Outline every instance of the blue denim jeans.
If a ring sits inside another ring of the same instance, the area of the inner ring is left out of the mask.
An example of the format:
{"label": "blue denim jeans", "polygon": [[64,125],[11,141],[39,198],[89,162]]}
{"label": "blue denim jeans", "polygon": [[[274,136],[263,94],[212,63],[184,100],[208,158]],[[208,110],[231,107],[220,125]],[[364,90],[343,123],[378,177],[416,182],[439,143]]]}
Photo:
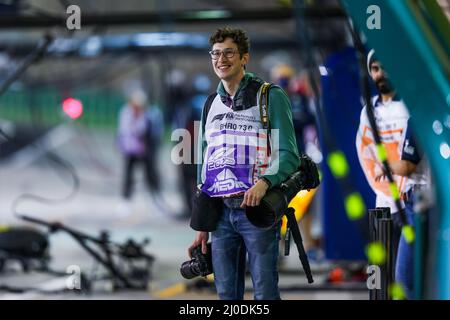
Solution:
{"label": "blue denim jeans", "polygon": [[[398,245],[397,255],[395,269],[395,281],[400,284],[403,288],[405,292],[407,299],[414,299],[413,282],[414,260],[413,261],[414,247],[414,242],[408,243],[402,234],[401,236]],[[413,225],[413,217],[414,195],[411,191],[408,194],[408,200],[405,201],[405,213],[408,224]],[[394,223],[400,225],[400,218],[398,214],[393,214]]]}
{"label": "blue denim jeans", "polygon": [[245,285],[246,253],[248,256],[248,264],[253,284],[255,300],[271,300],[280,299],[278,284],[278,275],[277,264],[280,234],[280,226],[269,229],[261,229],[254,226],[249,222],[245,214],[245,210],[239,209],[231,209],[224,206],[224,212],[218,224],[216,231],[212,232],[211,243],[212,241],[212,258],[215,284],[219,298],[223,300],[242,300],[244,296]]}

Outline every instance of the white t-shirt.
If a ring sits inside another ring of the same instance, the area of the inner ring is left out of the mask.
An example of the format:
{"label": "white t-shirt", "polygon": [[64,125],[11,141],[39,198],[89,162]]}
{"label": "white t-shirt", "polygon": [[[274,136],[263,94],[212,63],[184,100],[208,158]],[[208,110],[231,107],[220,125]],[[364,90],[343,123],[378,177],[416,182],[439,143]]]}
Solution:
{"label": "white t-shirt", "polygon": [[[374,106],[374,114],[381,141],[386,150],[388,161],[397,161],[402,159],[402,153],[404,149],[409,147],[405,144],[406,129],[408,124],[409,114],[403,101],[394,99],[383,103],[377,95],[371,100]],[[383,171],[383,165],[378,156],[376,148],[376,144],[366,111],[366,106],[361,111],[360,123],[357,134],[356,141],[357,152],[360,163],[369,184],[376,194],[376,207],[389,207],[392,213],[398,212],[389,187],[389,182],[386,178],[376,182],[374,177]],[[408,192],[413,185],[422,184],[426,184],[426,177],[420,170],[416,170],[418,171],[409,177],[393,175],[393,177],[401,194]],[[404,203],[400,200],[402,207],[404,207]]]}

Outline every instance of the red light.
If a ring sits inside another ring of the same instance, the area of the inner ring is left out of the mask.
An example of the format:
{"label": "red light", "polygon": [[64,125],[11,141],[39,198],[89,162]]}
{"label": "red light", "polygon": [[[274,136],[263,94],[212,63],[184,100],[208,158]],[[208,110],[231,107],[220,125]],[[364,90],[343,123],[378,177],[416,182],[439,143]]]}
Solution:
{"label": "red light", "polygon": [[62,106],[63,110],[70,118],[75,120],[81,116],[83,112],[83,107],[82,102],[73,98],[68,98],[63,101]]}

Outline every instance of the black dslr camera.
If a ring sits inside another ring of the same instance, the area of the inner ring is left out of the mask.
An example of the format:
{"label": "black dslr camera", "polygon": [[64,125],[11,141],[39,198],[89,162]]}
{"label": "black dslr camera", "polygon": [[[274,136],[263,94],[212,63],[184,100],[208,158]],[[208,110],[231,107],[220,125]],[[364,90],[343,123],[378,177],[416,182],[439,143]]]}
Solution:
{"label": "black dslr camera", "polygon": [[191,250],[192,258],[190,261],[183,262],[180,269],[180,272],[183,277],[187,279],[191,279],[195,277],[200,276],[205,277],[213,272],[212,261],[211,249],[211,245],[209,242],[207,245],[207,253],[205,254],[202,253],[202,248],[201,244],[193,249]]}
{"label": "black dslr camera", "polygon": [[306,155],[302,154],[300,157],[301,164],[297,171],[289,176],[289,178],[281,184],[279,188],[283,191],[287,199],[292,199],[299,191],[304,190],[308,190],[313,189],[319,186],[320,182],[318,170],[317,165]]}

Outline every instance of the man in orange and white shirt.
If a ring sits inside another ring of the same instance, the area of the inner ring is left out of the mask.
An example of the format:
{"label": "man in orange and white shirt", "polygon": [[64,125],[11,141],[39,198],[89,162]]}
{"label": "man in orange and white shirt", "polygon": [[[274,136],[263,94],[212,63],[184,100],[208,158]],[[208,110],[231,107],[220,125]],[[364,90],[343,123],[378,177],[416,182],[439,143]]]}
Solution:
{"label": "man in orange and white shirt", "polygon": [[[380,62],[375,57],[373,49],[369,54],[367,63],[368,71],[380,94],[372,98],[372,102],[378,132],[382,143],[386,150],[388,162],[394,179],[400,192],[402,209],[405,211],[408,224],[413,224],[414,189],[426,187],[427,181],[424,162],[415,142],[409,123],[409,113],[404,103],[397,95],[389,79]],[[377,157],[376,144],[372,129],[369,122],[365,106],[361,112],[360,123],[356,140],[357,153],[361,165],[369,184],[376,194],[376,207],[390,207],[394,223],[393,240],[394,252],[398,251],[396,265],[396,280],[402,284],[408,297],[412,296],[413,243],[407,243],[403,237],[400,238],[401,230],[401,223],[397,208],[389,187],[389,182],[386,178],[382,161]]]}

